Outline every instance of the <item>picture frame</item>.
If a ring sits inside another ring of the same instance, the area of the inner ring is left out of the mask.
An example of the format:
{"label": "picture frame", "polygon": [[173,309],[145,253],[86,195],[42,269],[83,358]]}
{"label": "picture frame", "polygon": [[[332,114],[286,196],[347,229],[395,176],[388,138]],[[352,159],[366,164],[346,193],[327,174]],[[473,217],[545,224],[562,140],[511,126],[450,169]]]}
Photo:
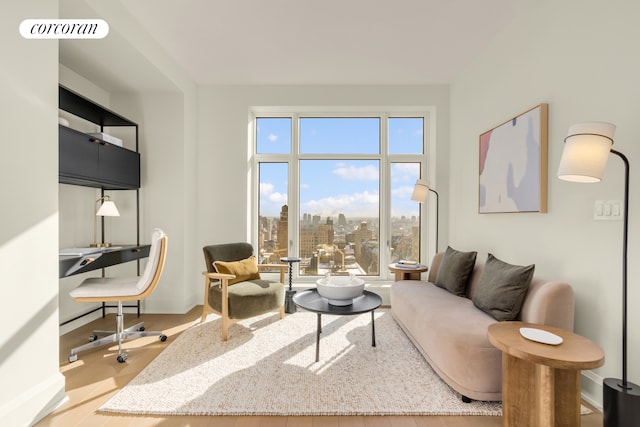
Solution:
{"label": "picture frame", "polygon": [[479,213],[519,213],[528,212],[547,213],[548,140],[548,104],[542,103],[516,116],[481,134],[479,138]]}

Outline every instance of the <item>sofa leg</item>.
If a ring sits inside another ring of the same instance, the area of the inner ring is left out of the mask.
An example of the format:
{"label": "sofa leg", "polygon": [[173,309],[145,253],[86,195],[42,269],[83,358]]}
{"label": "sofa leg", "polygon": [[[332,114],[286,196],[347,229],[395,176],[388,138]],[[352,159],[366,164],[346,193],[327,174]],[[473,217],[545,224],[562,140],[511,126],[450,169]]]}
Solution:
{"label": "sofa leg", "polygon": [[462,395],[461,399],[462,401],[462,402],[466,403],[470,403],[472,399],[471,399],[466,396]]}

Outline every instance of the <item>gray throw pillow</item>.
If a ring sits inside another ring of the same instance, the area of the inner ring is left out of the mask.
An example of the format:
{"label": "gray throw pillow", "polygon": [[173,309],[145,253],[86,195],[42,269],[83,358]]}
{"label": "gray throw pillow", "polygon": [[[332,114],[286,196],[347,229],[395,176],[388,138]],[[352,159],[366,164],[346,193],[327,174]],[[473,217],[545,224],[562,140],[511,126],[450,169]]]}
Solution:
{"label": "gray throw pillow", "polygon": [[461,252],[449,247],[447,247],[436,276],[435,285],[445,289],[455,295],[464,297],[469,277],[473,270],[475,263],[477,252]]}
{"label": "gray throw pillow", "polygon": [[508,321],[517,319],[524,301],[527,291],[533,277],[535,265],[523,266],[518,266],[506,263],[489,254],[482,274],[472,297],[474,305],[494,318],[499,321]]}

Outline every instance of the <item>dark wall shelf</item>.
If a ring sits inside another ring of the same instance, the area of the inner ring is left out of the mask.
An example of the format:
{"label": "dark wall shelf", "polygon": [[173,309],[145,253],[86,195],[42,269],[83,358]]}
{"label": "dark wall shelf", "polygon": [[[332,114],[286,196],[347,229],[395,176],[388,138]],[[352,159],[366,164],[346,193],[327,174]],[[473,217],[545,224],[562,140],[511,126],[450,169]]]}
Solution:
{"label": "dark wall shelf", "polygon": [[59,108],[91,122],[103,126],[137,126],[137,124],[99,105],[79,94],[61,85],[59,87]]}

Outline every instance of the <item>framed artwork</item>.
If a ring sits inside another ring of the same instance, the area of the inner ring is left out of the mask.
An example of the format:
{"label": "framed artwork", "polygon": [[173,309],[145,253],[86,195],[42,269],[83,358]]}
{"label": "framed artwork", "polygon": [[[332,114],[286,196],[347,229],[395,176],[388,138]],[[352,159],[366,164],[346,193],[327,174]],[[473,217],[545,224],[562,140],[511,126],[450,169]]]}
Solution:
{"label": "framed artwork", "polygon": [[479,213],[547,212],[547,181],[548,151],[547,147],[548,127],[548,104],[541,104],[514,117],[479,136]]}

